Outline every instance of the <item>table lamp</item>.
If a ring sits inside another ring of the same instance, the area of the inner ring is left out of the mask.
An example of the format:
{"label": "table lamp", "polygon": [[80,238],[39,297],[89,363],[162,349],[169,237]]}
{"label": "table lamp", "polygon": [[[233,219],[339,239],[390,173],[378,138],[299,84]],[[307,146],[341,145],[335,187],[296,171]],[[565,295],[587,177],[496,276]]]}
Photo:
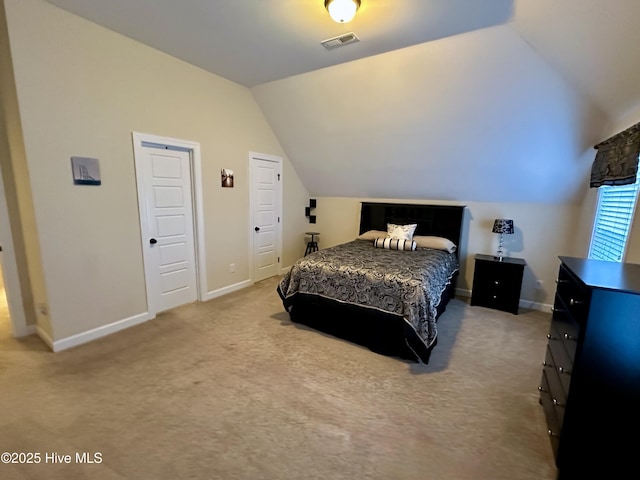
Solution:
{"label": "table lamp", "polygon": [[503,246],[503,234],[514,234],[514,225],[513,220],[509,219],[495,219],[492,231],[494,233],[499,233],[499,244],[496,257],[497,260],[502,261],[504,255]]}

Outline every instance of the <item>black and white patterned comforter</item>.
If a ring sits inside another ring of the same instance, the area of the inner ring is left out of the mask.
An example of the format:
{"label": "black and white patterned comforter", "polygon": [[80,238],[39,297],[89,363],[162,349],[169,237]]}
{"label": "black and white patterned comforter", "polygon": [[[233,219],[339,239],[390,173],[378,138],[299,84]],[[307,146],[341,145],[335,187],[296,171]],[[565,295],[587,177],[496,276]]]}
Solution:
{"label": "black and white patterned comforter", "polygon": [[442,250],[422,249],[411,251],[400,251],[375,248],[372,241],[355,240],[350,242],[316,252],[297,261],[282,279],[277,288],[287,312],[291,308],[298,293],[315,295],[350,304],[375,309],[400,316],[412,327],[428,348],[433,344],[437,337],[436,318],[441,295],[458,269],[458,262],[455,255]]}

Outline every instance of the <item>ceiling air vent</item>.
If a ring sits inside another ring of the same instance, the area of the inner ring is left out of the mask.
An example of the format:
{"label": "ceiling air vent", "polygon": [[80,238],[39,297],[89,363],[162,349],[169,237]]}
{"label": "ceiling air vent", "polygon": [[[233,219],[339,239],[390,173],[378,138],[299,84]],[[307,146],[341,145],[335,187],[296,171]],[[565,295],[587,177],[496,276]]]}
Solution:
{"label": "ceiling air vent", "polygon": [[321,41],[321,43],[325,48],[329,50],[337,48],[350,43],[358,42],[359,40],[355,33],[352,32],[331,38]]}

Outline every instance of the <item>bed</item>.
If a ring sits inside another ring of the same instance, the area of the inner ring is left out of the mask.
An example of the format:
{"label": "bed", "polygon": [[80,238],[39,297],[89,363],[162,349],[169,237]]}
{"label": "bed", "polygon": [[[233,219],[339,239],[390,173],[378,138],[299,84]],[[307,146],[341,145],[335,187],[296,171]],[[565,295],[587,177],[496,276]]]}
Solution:
{"label": "bed", "polygon": [[[364,346],[375,352],[423,363],[428,363],[431,352],[437,341],[437,321],[454,295],[459,266],[458,261],[464,206],[401,204],[364,202],[361,206],[360,233],[362,238],[316,252],[297,261],[278,283],[277,291],[292,321]],[[414,250],[393,250],[376,247],[371,239],[380,235],[365,233],[375,231],[386,231],[388,224],[404,225],[417,224],[413,238],[428,236],[447,239],[458,247],[453,252],[449,249],[421,248]]]}

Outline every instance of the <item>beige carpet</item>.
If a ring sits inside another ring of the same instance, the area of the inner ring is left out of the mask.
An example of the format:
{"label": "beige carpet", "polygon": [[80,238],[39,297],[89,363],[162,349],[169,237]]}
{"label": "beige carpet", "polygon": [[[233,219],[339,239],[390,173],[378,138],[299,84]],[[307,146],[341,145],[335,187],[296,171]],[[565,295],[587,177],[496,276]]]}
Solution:
{"label": "beige carpet", "polygon": [[[0,464],[0,479],[317,479],[552,480],[556,475],[537,390],[550,315],[538,312],[523,312],[517,316],[453,301],[439,321],[439,342],[427,367],[375,354],[366,349],[291,323],[275,291],[277,277],[206,303],[186,306],[161,315],[155,320],[71,350],[52,354],[36,336],[21,340],[0,337],[0,452],[40,452],[41,464],[17,465]],[[72,464],[45,464],[45,453],[71,454]],[[101,463],[75,464],[75,453],[101,454]]]}

